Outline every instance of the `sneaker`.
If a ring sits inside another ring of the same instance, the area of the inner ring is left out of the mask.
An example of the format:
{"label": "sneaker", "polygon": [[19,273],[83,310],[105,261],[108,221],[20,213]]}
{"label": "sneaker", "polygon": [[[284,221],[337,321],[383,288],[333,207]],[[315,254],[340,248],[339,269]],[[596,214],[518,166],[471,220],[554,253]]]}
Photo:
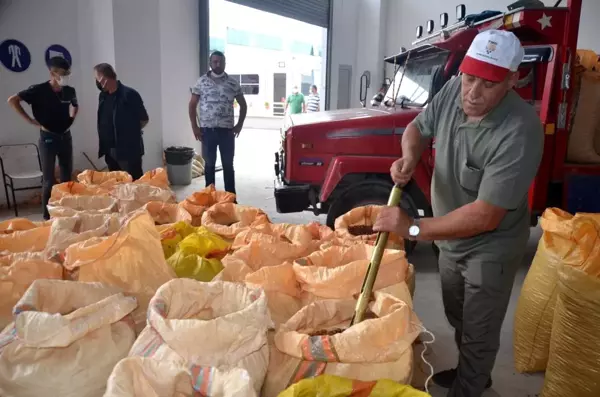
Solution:
{"label": "sneaker", "polygon": [[[432,379],[435,384],[441,387],[449,389],[451,388],[457,376],[457,372],[456,368],[451,369],[439,372],[434,375]],[[487,389],[491,388],[492,384],[491,377],[486,384],[485,388]]]}

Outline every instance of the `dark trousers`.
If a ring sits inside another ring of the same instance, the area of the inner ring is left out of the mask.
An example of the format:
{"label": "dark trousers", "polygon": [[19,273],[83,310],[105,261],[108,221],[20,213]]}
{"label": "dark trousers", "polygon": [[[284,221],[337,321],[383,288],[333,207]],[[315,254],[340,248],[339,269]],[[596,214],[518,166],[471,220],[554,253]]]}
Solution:
{"label": "dark trousers", "polygon": [[137,159],[118,160],[114,158],[109,154],[105,154],[105,161],[108,167],[109,171],[126,171],[132,176],[133,180],[139,179],[143,175],[142,162],[142,157],[136,158]]}
{"label": "dark trousers", "polygon": [[49,214],[47,209],[47,205],[51,195],[52,188],[55,183],[55,169],[56,159],[57,157],[60,170],[60,182],[62,183],[71,181],[73,169],[73,159],[72,138],[70,132],[59,134],[44,131],[40,131],[39,145],[42,169],[43,177],[43,183],[42,202],[44,219],[49,219]]}
{"label": "dark trousers", "polygon": [[523,255],[515,254],[511,260],[489,260],[475,256],[460,260],[454,260],[442,251],[439,258],[439,265],[442,287],[442,294],[445,312],[449,322],[455,330],[455,339],[459,352],[459,361],[457,369],[457,377],[448,397],[480,397],[483,393],[492,371],[499,348],[501,328],[508,306],[515,276]]}
{"label": "dark trousers", "polygon": [[235,137],[234,133],[231,129],[221,128],[202,128],[202,153],[205,163],[205,175],[206,187],[215,183],[215,169],[217,154],[217,148],[219,148],[223,171],[225,189],[227,192],[236,193],[235,186],[234,158],[235,148]]}

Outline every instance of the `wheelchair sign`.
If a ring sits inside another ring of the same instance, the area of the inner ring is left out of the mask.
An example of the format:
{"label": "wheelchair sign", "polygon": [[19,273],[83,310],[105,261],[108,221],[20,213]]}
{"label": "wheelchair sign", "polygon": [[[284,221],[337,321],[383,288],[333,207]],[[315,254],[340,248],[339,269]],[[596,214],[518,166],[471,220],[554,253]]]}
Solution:
{"label": "wheelchair sign", "polygon": [[21,42],[13,39],[9,39],[0,43],[0,62],[9,70],[15,72],[23,72],[28,69],[31,63],[31,56],[29,51],[25,45]]}

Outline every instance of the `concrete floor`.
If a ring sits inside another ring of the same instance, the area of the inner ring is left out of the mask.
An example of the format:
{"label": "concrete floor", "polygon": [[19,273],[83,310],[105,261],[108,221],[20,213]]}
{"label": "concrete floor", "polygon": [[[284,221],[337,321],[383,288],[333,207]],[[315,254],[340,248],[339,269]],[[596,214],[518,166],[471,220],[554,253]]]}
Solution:
{"label": "concrete floor", "polygon": [[[273,130],[245,129],[237,142],[235,164],[237,173],[236,177],[239,203],[260,208],[266,211],[273,222],[302,223],[317,220],[324,223],[324,216],[316,217],[309,213],[282,215],[276,212],[273,196],[273,154],[279,147],[279,131]],[[433,346],[432,354],[428,354],[436,371],[447,369],[455,366],[457,361],[457,353],[453,340],[452,330],[447,322],[443,311],[437,262],[429,244],[419,244],[409,259],[417,270],[415,303],[415,310],[425,326],[435,335],[436,341]],[[512,339],[513,320],[515,307],[527,269],[535,252],[540,235],[539,229],[532,229],[531,238],[528,245],[527,253],[516,279],[508,312],[502,329],[501,346],[493,374],[493,388],[487,391],[483,396],[530,397],[537,396],[543,384],[543,374],[529,375],[522,375],[515,372],[513,364]],[[183,187],[174,187],[179,200],[203,187],[203,178],[195,179],[192,185]],[[22,215],[37,220],[41,220],[41,214],[37,208],[22,209]],[[447,391],[434,385],[429,389],[433,397],[444,397]],[[222,188],[222,173],[217,173],[217,188]],[[5,212],[0,215],[0,219],[10,218],[13,213]]]}

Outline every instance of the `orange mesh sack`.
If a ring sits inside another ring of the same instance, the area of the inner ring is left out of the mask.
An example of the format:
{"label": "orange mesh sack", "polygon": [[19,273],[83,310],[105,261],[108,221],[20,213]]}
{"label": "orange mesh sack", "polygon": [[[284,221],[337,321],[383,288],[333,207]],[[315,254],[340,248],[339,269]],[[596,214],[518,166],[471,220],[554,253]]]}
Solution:
{"label": "orange mesh sack", "polygon": [[212,367],[193,366],[189,368],[177,365],[172,362],[159,361],[151,358],[135,357],[129,357],[122,360],[116,365],[108,381],[105,397],[183,397],[206,396],[236,397],[240,396],[247,397],[256,397],[256,393],[247,380],[249,374],[245,370],[238,368],[223,370]]}
{"label": "orange mesh sack", "polygon": [[290,256],[290,252],[279,248],[277,245],[265,244],[259,241],[252,241],[248,245],[225,257],[222,261],[224,269],[216,278],[221,280],[242,283],[252,287],[260,287],[266,292],[271,317],[276,325],[283,323],[296,313],[303,306],[300,299],[301,291],[293,269],[292,260],[296,257],[294,253]]}
{"label": "orange mesh sack", "polygon": [[[558,291],[549,352],[549,358],[545,376],[544,386],[541,395],[543,397],[564,397],[568,396],[587,397],[593,397],[600,396],[600,335],[598,331],[600,327],[600,279],[597,274],[593,276],[582,270],[568,266],[562,266],[559,271]],[[594,264],[595,268],[600,268],[600,261],[596,259]]]}
{"label": "orange mesh sack", "polygon": [[[51,226],[51,222],[37,223],[27,221],[26,223],[18,218],[13,220],[5,221],[0,227],[5,229],[0,234],[0,253],[5,254],[23,252],[36,252],[43,251],[46,247],[49,238]],[[17,229],[22,228],[22,230]]]}
{"label": "orange mesh sack", "polygon": [[[305,302],[317,299],[348,299],[360,293],[374,247],[367,244],[357,244],[347,247],[333,246],[296,260],[293,265],[294,272],[302,290]],[[406,259],[404,251],[396,250],[385,250],[374,286],[374,291],[399,284],[404,284],[402,291],[406,288],[405,282],[407,278],[409,265]]]}
{"label": "orange mesh sack", "polygon": [[95,195],[93,196],[67,196],[55,201],[47,206],[48,211],[51,217],[55,218],[62,217],[69,217],[84,212],[88,214],[108,214],[117,212],[117,200],[107,195]]}
{"label": "orange mesh sack", "polygon": [[140,184],[146,184],[164,189],[169,189],[170,184],[168,178],[167,171],[163,168],[158,168],[144,173],[142,177],[133,183]]}
{"label": "orange mesh sack", "polygon": [[262,210],[247,206],[243,206],[231,203],[221,203],[213,206],[205,212],[202,217],[202,225],[212,232],[217,234],[226,239],[233,240],[240,233],[245,230],[270,222],[267,216]]}
{"label": "orange mesh sack", "polygon": [[131,175],[123,171],[115,171],[105,172],[90,170],[85,170],[77,176],[78,181],[83,184],[86,185],[96,186],[104,189],[111,190],[114,186],[125,183],[131,183],[132,179]]}
{"label": "orange mesh sack", "polygon": [[202,216],[205,211],[212,206],[219,203],[233,203],[236,199],[235,194],[223,191],[217,191],[214,185],[211,185],[206,188],[187,197],[180,205],[190,213],[192,217],[192,222],[193,226],[200,226],[201,224]]}
{"label": "orange mesh sack", "polygon": [[111,194],[118,200],[119,210],[122,214],[127,214],[139,209],[150,202],[155,201],[166,203],[175,203],[176,200],[174,192],[170,190],[143,184],[128,183],[115,186]]}
{"label": "orange mesh sack", "polygon": [[109,236],[117,232],[125,220],[117,214],[91,214],[81,213],[74,216],[62,218],[58,218],[52,223],[50,235],[46,249],[47,254],[52,257],[56,255],[62,255],[69,246],[78,242],[85,241],[93,237],[98,237]]}
{"label": "orange mesh sack", "polygon": [[151,201],[144,205],[143,207],[152,217],[157,225],[171,224],[182,221],[184,222],[191,223],[192,217],[184,208],[175,203],[167,203],[159,201]]}
{"label": "orange mesh sack", "polygon": [[98,186],[89,185],[85,185],[81,183],[75,182],[67,182],[65,183],[57,184],[53,186],[51,193],[50,203],[60,199],[66,196],[88,196],[95,195],[108,194],[108,190],[102,188]]}
{"label": "orange mesh sack", "polygon": [[559,209],[554,208],[545,210],[539,222],[543,231],[536,254],[524,282],[516,309],[513,344],[516,369],[520,372],[533,372],[545,370],[548,359],[550,340],[555,313],[559,268],[566,265],[588,271],[592,274],[600,275],[600,247],[597,221],[600,220],[600,215],[579,214],[574,217],[570,214]]}
{"label": "orange mesh sack", "polygon": [[35,397],[48,395],[66,397],[99,397],[103,395],[108,377],[116,364],[126,356],[135,339],[135,333],[130,315],[137,305],[134,298],[125,296],[117,289],[97,283],[85,283],[57,280],[37,280],[30,287],[14,309],[15,321],[0,334],[0,395],[7,397]]}
{"label": "orange mesh sack", "polygon": [[26,253],[28,252],[8,255],[0,257],[0,329],[4,329],[9,323],[13,321],[12,314],[13,308],[29,287],[36,279],[62,279],[63,273],[62,265],[46,259],[42,253]]}
{"label": "orange mesh sack", "polygon": [[389,379],[405,384],[410,384],[413,367],[413,355],[412,344],[420,333],[422,328],[420,321],[407,303],[390,295],[376,292],[375,299],[369,306],[374,318],[366,320],[348,328],[355,309],[356,300],[324,300],[315,302],[303,308],[277,331],[271,351],[267,376],[263,390],[263,397],[274,397],[290,386],[302,380],[325,374],[338,376],[363,381],[373,381],[381,379]]}
{"label": "orange mesh sack", "polygon": [[145,324],[146,311],[149,301],[159,287],[166,282],[175,278],[175,274],[165,261],[159,236],[153,221],[146,212],[139,212],[132,215],[124,224],[118,232],[108,237],[96,237],[89,240],[71,245],[65,250],[65,259],[63,266],[70,271],[76,272],[79,281],[92,282],[99,282],[120,288],[125,292],[136,297],[139,305],[134,314],[134,318],[138,331],[142,329]]}
{"label": "orange mesh sack", "polygon": [[[356,242],[364,242],[373,245],[377,237],[377,233],[373,231],[373,227],[383,206],[379,206],[369,205],[355,208],[335,220],[335,232],[337,236],[343,244],[350,245]],[[399,249],[404,249],[404,239],[393,233],[390,233],[386,248]]]}
{"label": "orange mesh sack", "polygon": [[232,245],[232,249],[239,249],[254,241],[259,242],[264,245],[270,245],[278,251],[285,251],[284,257],[292,260],[309,254],[318,249],[321,243],[319,239],[315,239],[311,229],[304,225],[282,224],[276,224],[266,223],[243,231],[237,235]]}
{"label": "orange mesh sack", "polygon": [[267,329],[271,323],[268,313],[265,293],[258,289],[251,289],[239,284],[220,282],[204,283],[189,279],[176,279],[167,283],[160,288],[152,300],[148,312],[148,325],[140,335],[130,352],[130,356],[138,356],[152,358],[161,362],[171,362],[180,367],[187,368],[191,366],[214,367],[224,370],[238,368],[245,370],[249,376],[246,379],[256,392],[260,391],[267,370],[268,360]]}

